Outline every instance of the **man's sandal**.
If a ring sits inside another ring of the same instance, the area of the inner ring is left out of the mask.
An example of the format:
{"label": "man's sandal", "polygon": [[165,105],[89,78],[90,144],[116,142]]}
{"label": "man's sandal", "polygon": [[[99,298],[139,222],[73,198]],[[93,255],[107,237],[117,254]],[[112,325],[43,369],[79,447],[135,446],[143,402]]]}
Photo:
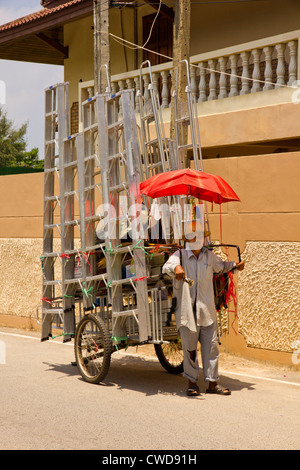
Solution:
{"label": "man's sandal", "polygon": [[187,392],[187,396],[199,396],[200,394],[200,390],[197,384],[193,384],[195,385],[189,385],[189,389],[188,387],[186,394]]}
{"label": "man's sandal", "polygon": [[231,395],[231,391],[227,388],[224,388],[219,385],[217,385],[213,388],[215,389],[209,389],[209,387],[206,391],[206,393],[211,394],[227,395]]}

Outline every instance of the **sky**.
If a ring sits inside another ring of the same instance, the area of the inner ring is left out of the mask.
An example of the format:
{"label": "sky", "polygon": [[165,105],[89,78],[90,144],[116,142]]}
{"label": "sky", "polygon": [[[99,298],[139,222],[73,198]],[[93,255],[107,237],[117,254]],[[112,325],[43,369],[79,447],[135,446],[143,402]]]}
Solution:
{"label": "sky", "polygon": [[[63,67],[59,66],[0,60],[0,81],[5,82],[5,105],[1,105],[7,112],[8,118],[13,121],[16,127],[19,127],[26,122],[28,123],[27,134],[27,150],[37,147],[39,148],[39,158],[44,159],[44,90],[49,86],[63,81]],[[0,0],[0,25],[42,9],[40,0]]]}

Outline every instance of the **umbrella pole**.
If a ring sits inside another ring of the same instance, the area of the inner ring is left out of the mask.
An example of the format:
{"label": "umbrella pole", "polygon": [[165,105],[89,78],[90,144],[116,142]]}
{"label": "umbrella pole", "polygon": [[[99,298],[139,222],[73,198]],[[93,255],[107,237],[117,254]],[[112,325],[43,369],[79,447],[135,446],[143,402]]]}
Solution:
{"label": "umbrella pole", "polygon": [[205,238],[208,239],[208,243],[206,244],[210,244],[211,242],[211,235],[209,219],[208,214],[207,203],[208,202],[204,201],[204,207],[205,205],[204,212],[204,234],[207,233],[207,237],[206,235]]}

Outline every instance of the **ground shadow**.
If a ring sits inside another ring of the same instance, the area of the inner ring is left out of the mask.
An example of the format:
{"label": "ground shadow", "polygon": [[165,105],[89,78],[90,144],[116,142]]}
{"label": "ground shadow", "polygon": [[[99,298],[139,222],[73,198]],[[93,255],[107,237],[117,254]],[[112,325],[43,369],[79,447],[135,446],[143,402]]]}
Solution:
{"label": "ground shadow", "polygon": [[[148,396],[160,394],[186,396],[187,381],[182,374],[176,375],[168,373],[160,364],[157,360],[147,358],[139,356],[132,356],[115,353],[112,357],[110,368],[106,377],[98,386],[103,387],[117,387],[121,392],[125,390],[137,391]],[[234,393],[243,389],[254,390],[254,384],[247,381],[242,381],[235,378],[230,378],[223,373],[220,377],[219,383],[228,388]],[[48,371],[60,372],[64,376],[75,377],[77,376],[79,380],[83,380],[75,363],[63,364],[57,364],[45,363],[48,367]],[[203,380],[202,371],[200,371],[199,384],[201,394],[200,398],[205,396],[206,384]]]}
{"label": "ground shadow", "polygon": [[75,363],[61,364],[57,364],[46,362],[42,363],[49,367],[48,368],[45,372],[51,371],[58,372],[62,374],[62,378],[67,376],[71,377],[78,376],[80,375],[77,367]]}

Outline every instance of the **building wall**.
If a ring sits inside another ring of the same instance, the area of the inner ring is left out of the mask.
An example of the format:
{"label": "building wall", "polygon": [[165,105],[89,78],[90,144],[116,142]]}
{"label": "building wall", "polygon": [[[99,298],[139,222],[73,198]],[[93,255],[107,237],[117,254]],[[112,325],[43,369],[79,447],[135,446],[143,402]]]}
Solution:
{"label": "building wall", "polygon": [[64,27],[64,43],[69,49],[69,58],[64,61],[64,71],[65,81],[68,81],[70,85],[69,90],[69,94],[70,108],[74,102],[78,102],[78,85],[80,81],[88,81],[94,78],[94,69],[93,50],[94,46],[93,31],[93,15],[85,18],[68,23]]}
{"label": "building wall", "polygon": [[[268,355],[272,351],[284,352],[282,360],[290,361],[290,355],[300,336],[300,296],[299,292],[300,274],[300,187],[298,183],[300,175],[300,152],[204,160],[204,171],[221,175],[236,191],[242,202],[225,204],[220,207],[215,205],[211,208],[210,223],[213,238],[229,244],[239,244],[246,268],[236,276],[238,303],[238,321],[232,311],[229,316],[229,332],[221,342],[230,349],[260,358],[263,350]],[[235,251],[231,248],[229,253],[233,258]],[[235,330],[240,333],[236,337]]]}
{"label": "building wall", "polygon": [[[226,243],[240,245],[242,257],[246,262],[245,270],[235,276],[238,295],[238,320],[231,311],[228,321],[228,328],[222,339],[223,347],[241,354],[276,361],[291,365],[291,354],[294,346],[300,339],[300,202],[300,152],[204,160],[204,171],[221,175],[234,188],[242,202],[225,204],[220,207],[216,205],[209,207],[212,238]],[[35,319],[37,305],[41,304],[42,274],[40,258],[42,250],[43,174],[0,176],[0,272],[0,324],[7,326],[25,326],[37,327]],[[228,254],[231,259],[236,259],[236,250],[230,249]],[[55,243],[59,251],[59,239]]]}
{"label": "building wall", "polygon": [[[295,88],[286,88],[259,92],[241,96],[229,97],[224,99],[204,102],[197,105],[197,111],[199,118],[199,122],[201,142],[204,157],[208,158],[215,157],[218,153],[222,157],[244,155],[251,153],[270,153],[281,147],[299,148],[300,129],[298,124],[300,117],[300,104],[294,104]],[[169,132],[170,116],[171,110],[168,108],[163,110],[163,117],[167,136]],[[292,143],[293,139],[298,139],[297,143]]]}
{"label": "building wall", "polygon": [[[191,56],[232,46],[292,31],[299,29],[300,3],[296,0],[266,0],[262,2],[249,2],[231,3],[196,4],[192,5],[191,20],[191,39],[190,52]],[[89,81],[94,79],[93,15],[64,24],[64,43],[69,49],[69,58],[65,60],[65,80],[70,82],[70,106],[78,100],[78,84],[80,80]],[[110,31],[118,37],[122,37],[128,41],[142,45],[143,39],[142,20],[144,16],[155,13],[155,10],[148,5],[141,5],[137,9],[129,7],[121,8],[110,8]],[[111,74],[115,75],[139,68],[143,58],[143,53],[141,49],[137,49],[129,44],[127,48],[117,40],[110,37],[111,65]],[[170,1],[167,5],[174,8],[174,2]]]}
{"label": "building wall", "polygon": [[202,5],[196,3],[192,6],[191,25],[191,55],[197,54],[227,47],[299,29],[299,25],[300,5],[298,0],[288,0],[284,2],[281,0],[266,0],[262,2],[243,2],[237,3],[224,2],[224,5],[215,3]]}

